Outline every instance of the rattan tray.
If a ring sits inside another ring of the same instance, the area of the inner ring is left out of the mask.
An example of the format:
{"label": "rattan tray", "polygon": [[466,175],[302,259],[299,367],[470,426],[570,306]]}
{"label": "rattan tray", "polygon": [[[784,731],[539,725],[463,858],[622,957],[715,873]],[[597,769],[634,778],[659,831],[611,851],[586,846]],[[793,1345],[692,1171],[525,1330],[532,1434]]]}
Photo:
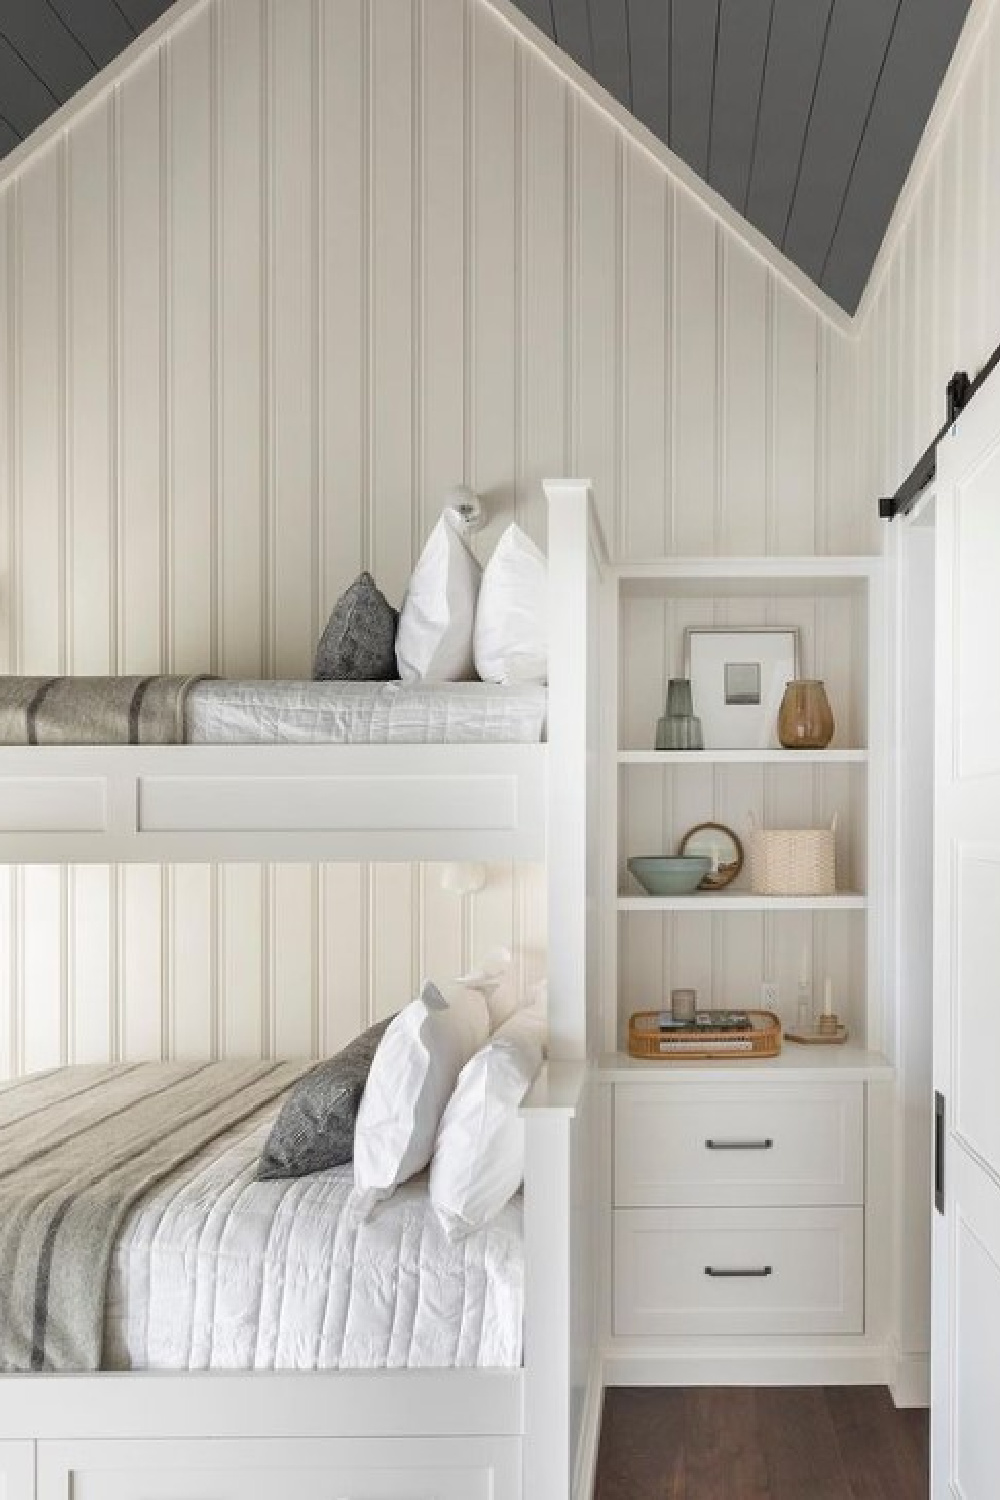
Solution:
{"label": "rattan tray", "polygon": [[696,1033],[662,1032],[659,1027],[660,1011],[644,1011],[632,1014],[629,1023],[628,1051],[632,1057],[667,1062],[688,1059],[764,1059],[777,1057],[781,1050],[781,1024],[777,1015],[768,1011],[747,1011],[752,1025],[747,1029],[733,1030],[700,1030]]}

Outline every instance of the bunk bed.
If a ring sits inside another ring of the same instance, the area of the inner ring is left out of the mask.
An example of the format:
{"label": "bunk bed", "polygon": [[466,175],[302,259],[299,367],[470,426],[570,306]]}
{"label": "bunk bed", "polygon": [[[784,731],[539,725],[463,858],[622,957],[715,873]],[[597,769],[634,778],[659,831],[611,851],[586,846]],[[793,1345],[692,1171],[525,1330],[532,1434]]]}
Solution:
{"label": "bunk bed", "polygon": [[593,1354],[593,1282],[587,1205],[591,1120],[587,1064],[587,997],[595,967],[585,912],[591,892],[593,805],[586,768],[595,748],[598,599],[605,550],[586,481],[548,481],[551,614],[546,741],[538,744],[32,747],[0,749],[0,860],[5,862],[396,859],[401,860],[546,860],[548,896],[548,1058],[522,1106],[526,1149],[523,1200],[523,1362],[520,1367],[167,1373],[156,1370],[121,1373],[0,1375],[0,1493],[4,1500],[122,1500],[137,1495],[181,1500],[356,1496],[379,1500],[571,1500],[593,1464],[600,1395]]}

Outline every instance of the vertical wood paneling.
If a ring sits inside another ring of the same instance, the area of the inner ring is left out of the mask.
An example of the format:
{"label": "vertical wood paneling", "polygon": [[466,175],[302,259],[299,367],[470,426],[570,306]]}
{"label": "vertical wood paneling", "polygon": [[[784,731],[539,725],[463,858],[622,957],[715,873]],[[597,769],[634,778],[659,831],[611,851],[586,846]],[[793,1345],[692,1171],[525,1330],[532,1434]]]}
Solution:
{"label": "vertical wood paneling", "polygon": [[221,332],[218,360],[220,559],[221,584],[217,626],[220,648],[220,671],[231,676],[254,676],[263,670],[265,507],[267,449],[263,401],[264,271],[264,83],[262,3],[247,4],[244,0],[224,0],[221,6],[220,180],[218,184],[220,223],[218,300]]}
{"label": "vertical wood paneling", "polygon": [[183,672],[217,670],[216,611],[216,444],[215,291],[216,186],[213,171],[216,143],[213,12],[203,11],[178,31],[167,47],[165,114],[167,119],[169,167],[165,199],[170,270],[167,339],[168,435],[169,663],[172,670]]}
{"label": "vertical wood paneling", "polygon": [[[851,347],[602,114],[476,0],[216,0],[171,33],[0,191],[0,665],[15,670],[215,669],[230,676],[308,672],[315,636],[336,596],[365,564],[395,603],[447,487],[465,477],[485,492],[489,524],[476,544],[484,555],[514,513],[539,537],[545,526],[538,480],[556,469],[591,473],[611,546],[626,554],[851,550],[871,545],[868,476],[857,460],[857,363]],[[248,867],[0,872],[0,1075],[60,1058],[332,1050],[367,1019],[405,1004],[425,971],[446,975],[513,940],[525,981],[540,975],[545,933],[544,881],[538,869],[494,870],[484,893],[460,900],[441,891],[435,866]],[[753,971],[779,948],[765,923],[749,922],[731,947],[719,923],[666,919],[644,928],[628,983],[637,998],[682,973],[734,999],[741,952]],[[664,648],[684,622],[655,609],[630,621],[630,648],[655,662],[645,699],[628,707],[630,743],[647,745],[673,661]],[[689,822],[683,803],[647,788],[625,812],[666,838]],[[696,795],[738,817],[754,787],[710,779]],[[907,296],[929,298],[930,256],[921,251]],[[937,338],[934,381],[960,352],[951,334]],[[967,176],[941,213],[958,212],[971,190]],[[993,91],[986,89],[983,129],[996,130]],[[918,431],[896,401],[900,431]]]}
{"label": "vertical wood paneling", "polygon": [[522,57],[510,33],[490,12],[473,4],[469,9],[467,24],[471,32],[471,117],[467,124],[467,189],[471,196],[467,235],[470,274],[469,383],[471,482],[487,498],[490,519],[482,544],[490,545],[513,516],[517,475],[517,415],[519,315],[517,269],[520,250],[521,214],[518,196],[522,124]]}
{"label": "vertical wood paneling", "polygon": [[271,260],[267,311],[271,365],[269,376],[270,411],[264,415],[270,426],[269,529],[271,595],[269,656],[265,660],[276,677],[308,675],[315,638],[315,576],[317,508],[313,410],[314,364],[318,335],[315,302],[318,246],[314,219],[313,166],[315,149],[313,104],[314,8],[311,0],[267,0],[270,107],[269,157],[265,162],[268,200],[271,206],[270,243]]}
{"label": "vertical wood paneling", "polygon": [[129,673],[154,671],[165,664],[165,633],[162,606],[166,593],[164,537],[166,475],[163,446],[163,354],[165,313],[162,278],[161,85],[159,54],[153,54],[120,85],[117,103],[117,193],[119,373],[119,513],[117,518],[119,607],[120,614],[118,670]]}
{"label": "vertical wood paneling", "polygon": [[114,669],[114,570],[116,373],[114,367],[114,289],[113,110],[108,99],[83,118],[67,140],[67,340],[67,562],[70,575],[67,670],[83,674],[102,674]]}
{"label": "vertical wood paneling", "polygon": [[572,175],[565,85],[549,67],[528,51],[524,57],[523,92],[521,251],[523,258],[520,356],[520,444],[517,505],[519,521],[541,545],[545,540],[545,504],[540,482],[545,476],[566,468],[568,457],[569,345],[568,300],[573,264],[570,231]]}
{"label": "vertical wood paneling", "polygon": [[675,201],[661,172],[646,160],[634,154],[626,159],[623,196],[623,262],[624,318],[622,334],[626,348],[623,447],[628,502],[624,520],[626,547],[632,556],[660,556],[668,550],[667,526],[671,494],[666,434],[669,333],[667,311],[667,285],[661,270],[666,263],[666,235],[668,231],[668,208]]}
{"label": "vertical wood paneling", "polygon": [[414,142],[414,96],[413,53],[422,12],[413,5],[387,7],[376,3],[370,6],[371,48],[368,191],[371,205],[370,286],[372,316],[370,362],[372,405],[371,456],[371,513],[374,543],[372,565],[386,593],[395,600],[402,597],[414,557],[411,527],[399,524],[400,516],[412,516],[415,487],[414,458],[414,359],[419,358],[414,323]]}
{"label": "vertical wood paneling", "polygon": [[27,171],[19,184],[20,238],[16,272],[20,297],[19,360],[14,373],[18,382],[21,430],[19,488],[17,497],[19,552],[16,562],[29,586],[19,590],[20,609],[19,632],[23,671],[45,674],[59,671],[63,664],[65,593],[65,498],[62,461],[63,435],[62,394],[64,374],[63,290],[61,273],[63,154],[55,146]]}
{"label": "vertical wood paneling", "polygon": [[[719,316],[716,253],[719,228],[715,220],[685,192],[675,191],[670,267],[672,312],[671,325],[673,502],[670,551],[691,556],[711,555],[715,548],[715,516],[717,477],[717,321]],[[640,491],[632,508],[638,510],[644,502]]]}

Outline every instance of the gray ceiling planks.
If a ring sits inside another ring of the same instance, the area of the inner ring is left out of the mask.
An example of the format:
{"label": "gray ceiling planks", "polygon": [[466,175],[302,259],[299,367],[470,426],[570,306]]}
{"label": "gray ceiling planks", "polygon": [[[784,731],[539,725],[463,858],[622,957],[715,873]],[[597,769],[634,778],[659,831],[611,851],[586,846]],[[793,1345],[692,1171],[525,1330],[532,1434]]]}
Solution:
{"label": "gray ceiling planks", "polygon": [[[822,275],[822,285],[834,298],[849,300],[858,294],[876,257],[901,184],[914,155],[939,86],[940,76],[937,60],[952,53],[968,8],[954,0],[908,0],[901,11],[885,62],[883,75],[860,148]],[[905,111],[893,108],[892,101],[905,97],[908,107]]]}
{"label": "gray ceiling planks", "polygon": [[9,46],[15,50],[26,68],[36,75],[60,102],[64,102],[93,76],[95,68],[91,59],[46,0],[35,0],[35,4],[5,4],[0,21],[0,31]]}
{"label": "gray ceiling planks", "polygon": [[857,305],[968,11],[971,0],[514,0],[529,18],[546,6],[543,29],[580,62],[591,47],[590,71],[608,90],[849,312]]}
{"label": "gray ceiling planks", "polygon": [[797,186],[784,242],[785,251],[815,280],[819,281],[872,103],[873,96],[901,0],[836,0],[807,137],[804,146]]}
{"label": "gray ceiling planks", "polygon": [[756,145],[744,208],[746,216],[777,245],[782,243],[791,208],[804,141],[834,0],[774,0],[766,69],[762,87]]}
{"label": "gray ceiling planks", "polygon": [[10,153],[64,103],[76,93],[134,40],[138,32],[169,9],[170,0],[0,0],[0,158]]}
{"label": "gray ceiling planks", "polygon": [[553,13],[551,0],[518,0],[518,8],[546,35],[553,39],[555,35]]}
{"label": "gray ceiling planks", "polygon": [[764,82],[772,16],[772,0],[721,0],[708,161],[708,180],[730,203],[741,206],[745,203],[754,151],[759,110]]}
{"label": "gray ceiling planks", "polygon": [[628,15],[626,0],[589,0],[594,63],[593,71],[596,78],[609,93],[629,109],[632,105]]}
{"label": "gray ceiling planks", "polygon": [[670,94],[668,115],[669,135],[662,137],[700,175],[707,180],[709,147],[714,96],[715,64],[720,14],[719,0],[672,0],[670,20]]}
{"label": "gray ceiling planks", "polygon": [[22,137],[27,135],[46,119],[60,103],[58,96],[29,68],[0,31],[0,106],[6,119]]}
{"label": "gray ceiling planks", "polygon": [[136,30],[111,0],[45,0],[87,53],[96,69],[103,68],[131,43],[136,34]]}
{"label": "gray ceiling planks", "polygon": [[669,31],[669,8],[667,0],[627,0],[628,45],[631,67],[632,112],[656,134],[664,140],[668,124]]}
{"label": "gray ceiling planks", "polygon": [[583,68],[593,73],[594,69],[590,16],[588,0],[551,0],[555,34],[560,37],[560,46]]}

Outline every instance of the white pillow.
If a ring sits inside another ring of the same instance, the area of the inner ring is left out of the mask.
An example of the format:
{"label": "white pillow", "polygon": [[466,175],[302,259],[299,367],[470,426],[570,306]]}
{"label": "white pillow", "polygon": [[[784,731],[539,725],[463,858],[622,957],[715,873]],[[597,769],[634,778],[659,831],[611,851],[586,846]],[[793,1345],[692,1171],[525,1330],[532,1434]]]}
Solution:
{"label": "white pillow", "polygon": [[425,983],[419,998],[407,1005],[390,1024],[376,1050],[359,1109],[354,1138],[354,1192],[351,1205],[355,1220],[366,1219],[378,1201],[390,1196],[396,1187],[424,1168],[430,1160],[442,1114],[464,1065],[488,1037],[488,1017],[485,1000],[479,992],[459,985],[450,986],[447,1001],[435,984]]}
{"label": "white pillow", "polygon": [[489,1222],[517,1192],[524,1177],[524,1127],[517,1111],[542,1062],[545,1022],[541,1011],[535,1006],[518,1011],[464,1067],[441,1122],[430,1169],[429,1194],[450,1239],[459,1239]]}
{"label": "white pillow", "polygon": [[457,983],[477,989],[483,994],[488,1009],[490,1032],[496,1031],[519,1007],[520,1002],[510,948],[500,947],[490,951],[475,971],[461,977]]}
{"label": "white pillow", "polygon": [[520,527],[512,523],[502,535],[484,571],[476,614],[474,646],[475,666],[481,680],[503,684],[546,683],[548,668],[548,582],[546,557]]}
{"label": "white pillow", "polygon": [[396,638],[396,663],[402,680],[461,681],[474,678],[473,642],[476,608],[482,570],[463,539],[463,523],[457,511],[447,508],[431,533],[412,574],[400,614]]}

